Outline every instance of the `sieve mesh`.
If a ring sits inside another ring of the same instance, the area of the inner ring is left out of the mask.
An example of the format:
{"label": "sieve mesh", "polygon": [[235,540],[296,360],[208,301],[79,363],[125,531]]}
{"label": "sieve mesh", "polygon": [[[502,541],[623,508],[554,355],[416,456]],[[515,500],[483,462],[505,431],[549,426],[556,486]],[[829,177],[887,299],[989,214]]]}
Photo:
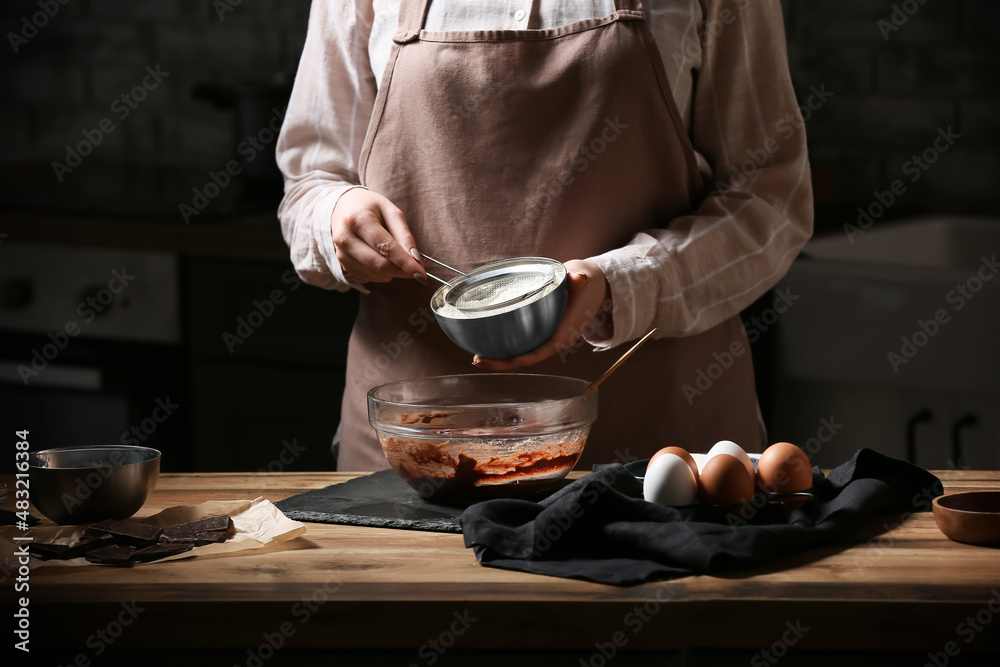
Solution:
{"label": "sieve mesh", "polygon": [[505,307],[526,299],[538,293],[551,283],[554,277],[553,272],[533,271],[517,271],[489,277],[476,281],[469,281],[450,292],[448,302],[457,308],[468,311],[481,312]]}

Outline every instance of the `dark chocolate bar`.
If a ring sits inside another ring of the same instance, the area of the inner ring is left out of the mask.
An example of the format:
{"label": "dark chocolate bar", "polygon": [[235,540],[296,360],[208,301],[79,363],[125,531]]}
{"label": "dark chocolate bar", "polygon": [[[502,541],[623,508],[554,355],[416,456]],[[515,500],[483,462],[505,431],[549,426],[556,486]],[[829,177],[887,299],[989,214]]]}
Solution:
{"label": "dark chocolate bar", "polygon": [[53,559],[62,559],[65,552],[69,549],[69,545],[52,543],[38,542],[31,542],[29,545],[29,552],[34,555],[44,560]]}
{"label": "dark chocolate bar", "polygon": [[87,539],[82,538],[71,545],[40,542],[32,542],[28,549],[34,554],[43,559],[52,559],[67,560],[83,556],[90,551],[115,544],[114,536],[106,533],[101,533],[95,537]]}
{"label": "dark chocolate bar", "polygon": [[161,541],[176,541],[178,537],[182,539],[186,536],[202,533],[216,532],[221,531],[225,536],[233,529],[233,524],[231,518],[227,515],[221,515],[164,528]]}
{"label": "dark chocolate bar", "polygon": [[159,544],[136,550],[130,557],[131,561],[137,563],[154,561],[162,558],[189,551],[195,547],[195,544],[190,542],[176,542],[168,544]]}
{"label": "dark chocolate bar", "polygon": [[97,564],[103,564],[121,566],[129,565],[132,553],[136,551],[135,547],[128,545],[115,545],[104,547],[88,552],[85,556],[87,561]]}
{"label": "dark chocolate bar", "polygon": [[160,543],[193,542],[198,546],[202,546],[207,544],[223,542],[227,539],[228,532],[219,530],[221,531],[194,532],[182,531],[174,531],[169,534],[165,531],[159,538]]}
{"label": "dark chocolate bar", "polygon": [[108,534],[103,534],[86,540],[82,538],[72,545],[63,553],[62,558],[67,559],[77,558],[83,556],[87,553],[96,549],[101,548],[115,544],[114,536]]}
{"label": "dark chocolate bar", "polygon": [[156,543],[162,529],[157,525],[128,520],[124,521],[117,521],[109,520],[92,525],[86,532],[94,533],[99,532],[110,534],[115,536],[117,542],[140,547],[150,546]]}

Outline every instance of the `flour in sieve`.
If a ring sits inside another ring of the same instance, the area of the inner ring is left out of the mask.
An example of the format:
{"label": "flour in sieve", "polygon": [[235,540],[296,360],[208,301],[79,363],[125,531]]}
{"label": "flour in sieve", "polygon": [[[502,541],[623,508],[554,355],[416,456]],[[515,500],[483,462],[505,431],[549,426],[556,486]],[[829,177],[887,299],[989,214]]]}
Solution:
{"label": "flour in sieve", "polygon": [[[557,269],[555,279],[547,285],[539,292],[521,301],[499,308],[482,311],[474,311],[464,310],[451,305],[444,301],[435,308],[436,312],[446,317],[454,319],[476,319],[506,313],[528,305],[541,299],[556,289],[561,281],[564,271]],[[507,287],[497,290],[494,297],[497,302],[501,302],[519,297],[523,291],[523,287],[513,284]]]}

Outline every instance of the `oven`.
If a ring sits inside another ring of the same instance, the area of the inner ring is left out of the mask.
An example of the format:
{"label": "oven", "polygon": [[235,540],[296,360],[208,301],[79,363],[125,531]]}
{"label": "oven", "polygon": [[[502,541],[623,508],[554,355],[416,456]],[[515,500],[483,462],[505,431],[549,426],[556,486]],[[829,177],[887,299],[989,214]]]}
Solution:
{"label": "oven", "polygon": [[[13,439],[13,431],[28,430],[32,449],[91,444],[137,444],[162,450],[162,470],[192,470],[188,356],[183,345],[178,260],[176,254],[23,243],[7,238],[0,246],[0,426]],[[0,471],[13,471],[12,455],[0,462]]]}

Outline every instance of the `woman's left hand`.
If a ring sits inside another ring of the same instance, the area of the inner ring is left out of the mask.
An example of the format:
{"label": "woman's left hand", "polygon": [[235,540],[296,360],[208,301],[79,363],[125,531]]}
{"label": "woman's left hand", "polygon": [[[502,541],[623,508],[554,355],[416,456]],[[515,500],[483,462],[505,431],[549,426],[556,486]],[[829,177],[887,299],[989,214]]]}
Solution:
{"label": "woman's left hand", "polygon": [[599,265],[590,260],[571,260],[564,263],[567,269],[568,295],[567,306],[561,323],[550,339],[534,350],[521,356],[508,359],[494,359],[475,356],[473,362],[476,367],[489,370],[506,370],[535,364],[573,346],[578,341],[585,326],[598,311],[610,309],[610,293],[607,281]]}

